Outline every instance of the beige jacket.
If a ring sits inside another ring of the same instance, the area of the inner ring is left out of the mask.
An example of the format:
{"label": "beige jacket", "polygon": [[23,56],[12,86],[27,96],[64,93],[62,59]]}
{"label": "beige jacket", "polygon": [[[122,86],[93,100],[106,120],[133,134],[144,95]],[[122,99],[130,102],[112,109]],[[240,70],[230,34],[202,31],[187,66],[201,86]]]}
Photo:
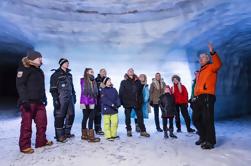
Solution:
{"label": "beige jacket", "polygon": [[150,88],[150,102],[152,102],[154,104],[159,104],[159,97],[164,93],[164,89],[166,85],[163,79],[161,79],[160,84],[155,78],[151,80],[153,81],[152,82]]}

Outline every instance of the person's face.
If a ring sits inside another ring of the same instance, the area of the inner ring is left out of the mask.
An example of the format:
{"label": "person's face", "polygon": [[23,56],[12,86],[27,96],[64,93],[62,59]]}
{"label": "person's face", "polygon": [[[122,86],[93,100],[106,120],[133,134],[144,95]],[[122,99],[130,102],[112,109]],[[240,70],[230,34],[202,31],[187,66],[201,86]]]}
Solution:
{"label": "person's face", "polygon": [[89,70],[87,73],[90,75],[94,76],[94,71],[93,70]]}
{"label": "person's face", "polygon": [[128,75],[128,76],[132,77],[134,74],[134,70],[131,68],[130,68],[127,73]]}
{"label": "person's face", "polygon": [[107,75],[106,69],[105,71],[104,69],[100,71],[100,76],[102,77],[106,77]]}
{"label": "person's face", "polygon": [[161,75],[159,73],[155,75],[156,80],[159,81],[161,80]]}
{"label": "person's face", "polygon": [[208,55],[205,54],[201,54],[199,60],[200,65],[202,66],[208,63],[209,62],[209,58]]}
{"label": "person's face", "polygon": [[171,93],[170,89],[169,88],[165,88],[165,93]]}
{"label": "person's face", "polygon": [[174,84],[178,84],[179,82],[177,78],[173,78],[173,82]]}
{"label": "person's face", "polygon": [[32,62],[37,65],[40,66],[42,65],[42,57],[38,58],[37,58],[34,60]]}
{"label": "person's face", "polygon": [[62,68],[68,69],[69,67],[69,62],[65,62],[62,66]]}
{"label": "person's face", "polygon": [[139,79],[141,82],[145,82],[146,81],[144,75],[140,75],[139,78]]}
{"label": "person's face", "polygon": [[106,84],[106,86],[110,87],[112,84],[111,79],[109,79]]}

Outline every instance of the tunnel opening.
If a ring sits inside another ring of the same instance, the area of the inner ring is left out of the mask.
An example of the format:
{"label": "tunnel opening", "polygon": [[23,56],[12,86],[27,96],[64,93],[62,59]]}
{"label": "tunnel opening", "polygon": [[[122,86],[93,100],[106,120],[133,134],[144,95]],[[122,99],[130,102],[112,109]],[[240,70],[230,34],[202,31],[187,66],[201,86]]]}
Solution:
{"label": "tunnel opening", "polygon": [[20,61],[25,54],[25,51],[21,52],[14,52],[4,51],[0,51],[1,60],[0,65],[0,85],[1,83],[0,90],[0,110],[1,112],[12,111],[16,110],[17,106],[17,102],[18,96],[16,88],[16,77],[17,69],[19,65]]}

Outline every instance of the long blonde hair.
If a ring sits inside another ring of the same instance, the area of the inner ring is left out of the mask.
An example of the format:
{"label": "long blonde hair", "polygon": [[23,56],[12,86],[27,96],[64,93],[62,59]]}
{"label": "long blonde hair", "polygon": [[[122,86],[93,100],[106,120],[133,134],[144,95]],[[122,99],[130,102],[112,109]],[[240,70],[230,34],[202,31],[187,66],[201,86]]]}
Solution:
{"label": "long blonde hair", "polygon": [[147,76],[144,74],[140,74],[139,77],[143,76],[144,77],[144,81],[140,83],[147,84]]}

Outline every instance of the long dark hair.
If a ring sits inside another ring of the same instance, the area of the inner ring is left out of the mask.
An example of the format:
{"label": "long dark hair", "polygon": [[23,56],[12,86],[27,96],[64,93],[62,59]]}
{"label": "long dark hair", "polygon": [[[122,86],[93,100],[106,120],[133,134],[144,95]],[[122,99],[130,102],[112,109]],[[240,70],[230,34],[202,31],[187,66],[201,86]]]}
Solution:
{"label": "long dark hair", "polygon": [[83,79],[84,79],[84,94],[87,96],[96,97],[98,92],[97,86],[95,80],[91,80],[90,78],[90,74],[88,73],[90,70],[94,70],[91,68],[85,68]]}

